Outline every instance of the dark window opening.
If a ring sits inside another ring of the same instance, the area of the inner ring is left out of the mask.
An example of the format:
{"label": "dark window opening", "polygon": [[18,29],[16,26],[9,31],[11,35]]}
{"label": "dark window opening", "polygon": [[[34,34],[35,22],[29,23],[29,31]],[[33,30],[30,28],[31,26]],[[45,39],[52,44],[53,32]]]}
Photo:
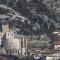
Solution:
{"label": "dark window opening", "polygon": [[8,35],[9,37],[9,34]]}
{"label": "dark window opening", "polygon": [[7,25],[7,22],[3,22],[3,25]]}
{"label": "dark window opening", "polygon": [[12,35],[13,37],[13,34]]}

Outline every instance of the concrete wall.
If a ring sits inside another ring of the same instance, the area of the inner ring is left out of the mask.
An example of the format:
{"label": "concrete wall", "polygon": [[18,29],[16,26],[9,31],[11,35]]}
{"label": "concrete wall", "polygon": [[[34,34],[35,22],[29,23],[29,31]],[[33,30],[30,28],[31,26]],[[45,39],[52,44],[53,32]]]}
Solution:
{"label": "concrete wall", "polygon": [[6,39],[5,44],[5,48],[9,49],[13,49],[13,48],[17,49],[21,48],[20,47],[19,39],[12,38],[14,39],[10,38],[12,39]]}
{"label": "concrete wall", "polygon": [[20,44],[21,46],[19,39],[15,38],[9,38],[11,39],[6,39],[5,42],[4,48],[6,49],[8,54],[16,55],[21,54],[21,48]]}
{"label": "concrete wall", "polygon": [[47,55],[46,60],[53,60],[53,57],[48,56]]}

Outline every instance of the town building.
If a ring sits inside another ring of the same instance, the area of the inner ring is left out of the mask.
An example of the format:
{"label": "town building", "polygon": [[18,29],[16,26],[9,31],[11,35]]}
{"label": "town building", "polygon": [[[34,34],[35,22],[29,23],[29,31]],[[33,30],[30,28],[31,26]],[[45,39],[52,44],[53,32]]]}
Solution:
{"label": "town building", "polygon": [[60,40],[58,40],[54,42],[54,48],[56,51],[59,47],[60,49]]}
{"label": "town building", "polygon": [[[48,55],[46,55],[46,60],[60,60],[60,40],[58,39],[59,40],[54,40],[53,45],[52,43],[53,48],[52,51],[53,49],[53,53],[52,53]],[[60,36],[60,32],[58,31],[52,33],[56,35],[59,36]]]}
{"label": "town building", "polygon": [[21,49],[20,45],[21,47],[20,40],[21,39],[15,38],[14,37],[14,32],[10,31],[8,32],[6,32],[5,37],[2,38],[4,38],[3,41],[3,46],[6,50],[7,54],[14,55],[20,55],[21,53]]}
{"label": "town building", "polygon": [[9,24],[8,20],[7,20],[4,18],[1,23],[2,23],[2,31],[0,33],[0,46],[1,48],[0,49],[5,49],[3,50],[7,53],[4,54],[13,55],[17,55],[18,56],[25,55],[25,53],[27,49],[27,41],[26,37],[19,35],[19,37],[17,37],[17,35],[13,30],[12,32],[9,28]]}

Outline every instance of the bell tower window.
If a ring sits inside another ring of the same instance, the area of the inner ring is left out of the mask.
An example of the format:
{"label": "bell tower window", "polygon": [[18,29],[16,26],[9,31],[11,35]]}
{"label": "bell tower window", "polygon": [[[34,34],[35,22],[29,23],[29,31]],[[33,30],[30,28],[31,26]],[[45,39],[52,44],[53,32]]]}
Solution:
{"label": "bell tower window", "polygon": [[5,33],[9,31],[9,25],[8,21],[4,20],[2,22],[2,32]]}
{"label": "bell tower window", "polygon": [[7,22],[3,22],[3,25],[7,25]]}

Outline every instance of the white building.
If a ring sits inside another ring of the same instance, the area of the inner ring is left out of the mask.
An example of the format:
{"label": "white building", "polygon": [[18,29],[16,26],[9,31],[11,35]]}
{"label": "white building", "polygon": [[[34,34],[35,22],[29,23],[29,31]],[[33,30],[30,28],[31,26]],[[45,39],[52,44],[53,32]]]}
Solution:
{"label": "white building", "polygon": [[46,56],[46,60],[60,60],[60,54],[53,53],[55,54],[51,54]]}
{"label": "white building", "polygon": [[[25,55],[25,53],[27,49],[27,41],[26,37],[19,35],[19,38],[15,36],[15,34],[13,30],[12,32],[9,28],[9,24],[8,21],[4,18],[2,21],[2,32],[0,32],[0,47],[2,44],[2,46],[6,51],[7,54],[12,55]],[[5,20],[4,21],[4,19],[5,19]]]}
{"label": "white building", "polygon": [[60,41],[58,40],[54,42],[54,53],[47,56],[46,55],[46,60],[60,60]]}
{"label": "white building", "polygon": [[11,32],[6,32],[6,39],[4,40],[4,44],[3,44],[5,49],[7,50],[7,54],[16,55],[20,55],[21,53],[21,48],[20,39],[16,38],[14,38],[14,32],[10,31]]}
{"label": "white building", "polygon": [[52,56],[48,56],[47,55],[46,60],[53,60],[55,58]]}

